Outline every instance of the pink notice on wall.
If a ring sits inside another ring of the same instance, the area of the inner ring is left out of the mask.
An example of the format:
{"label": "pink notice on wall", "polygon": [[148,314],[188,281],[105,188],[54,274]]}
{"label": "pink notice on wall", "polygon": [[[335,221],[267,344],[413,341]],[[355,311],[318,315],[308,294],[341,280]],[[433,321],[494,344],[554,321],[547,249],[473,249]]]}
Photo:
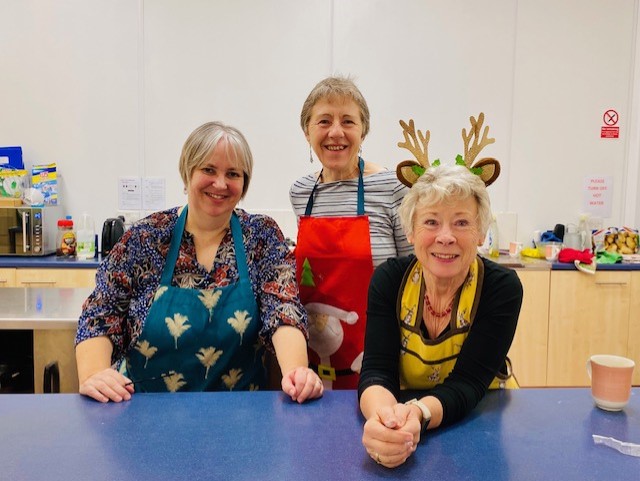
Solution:
{"label": "pink notice on wall", "polygon": [[619,138],[619,127],[617,124],[619,120],[618,112],[612,109],[608,109],[603,115],[603,121],[604,125],[601,127],[601,138]]}
{"label": "pink notice on wall", "polygon": [[595,217],[607,218],[611,217],[612,207],[612,200],[613,180],[612,176],[593,176],[591,177],[585,177],[584,181],[583,204],[583,211],[590,214]]}

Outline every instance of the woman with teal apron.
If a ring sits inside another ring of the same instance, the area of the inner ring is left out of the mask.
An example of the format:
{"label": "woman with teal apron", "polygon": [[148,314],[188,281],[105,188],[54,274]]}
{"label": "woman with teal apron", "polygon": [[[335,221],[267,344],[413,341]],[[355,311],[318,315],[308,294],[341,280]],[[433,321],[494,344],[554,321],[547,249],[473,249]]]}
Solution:
{"label": "woman with teal apron", "polygon": [[259,328],[259,313],[249,278],[240,224],[235,213],[231,216],[231,228],[239,274],[239,282],[227,286],[206,290],[173,287],[171,283],[188,210],[185,205],[173,232],[170,247],[161,280],[143,330],[135,347],[126,358],[127,373],[134,382],[137,391],[206,391],[264,389],[266,376],[262,360],[263,346],[257,347],[242,339],[256,339]]}
{"label": "woman with teal apron", "polygon": [[[295,260],[277,223],[268,216],[249,213],[236,206],[247,192],[253,169],[253,158],[245,138],[237,129],[219,122],[208,122],[195,129],[184,143],[178,166],[189,205],[182,210],[176,207],[153,213],[131,226],[101,263],[96,273],[96,286],[83,305],[76,335],[76,355],[80,393],[101,402],[130,400],[135,391],[149,392],[258,390],[269,387],[263,361],[266,348],[274,352],[277,363],[270,379],[292,400],[299,403],[322,396],[323,386],[319,376],[308,367],[306,311],[300,301],[295,275]],[[123,365],[127,376],[115,368]]]}

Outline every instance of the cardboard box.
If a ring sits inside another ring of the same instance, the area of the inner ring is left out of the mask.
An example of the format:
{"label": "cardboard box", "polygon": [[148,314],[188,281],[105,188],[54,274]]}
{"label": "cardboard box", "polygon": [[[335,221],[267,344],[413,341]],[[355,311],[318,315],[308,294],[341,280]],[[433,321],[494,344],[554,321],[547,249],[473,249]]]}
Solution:
{"label": "cardboard box", "polygon": [[21,206],[22,204],[22,200],[20,199],[5,197],[0,197],[0,207],[12,207]]}
{"label": "cardboard box", "polygon": [[44,205],[58,205],[58,197],[57,170],[56,163],[50,163],[52,164],[41,165],[37,165],[32,168],[32,174],[31,181],[32,187],[38,190],[43,194],[44,200]]}

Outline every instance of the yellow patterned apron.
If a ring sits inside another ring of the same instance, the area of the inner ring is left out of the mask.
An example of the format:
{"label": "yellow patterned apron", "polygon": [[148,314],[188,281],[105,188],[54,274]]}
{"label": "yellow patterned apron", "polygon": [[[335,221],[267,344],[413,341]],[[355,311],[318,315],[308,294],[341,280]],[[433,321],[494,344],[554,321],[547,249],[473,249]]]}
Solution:
{"label": "yellow patterned apron", "polygon": [[[422,267],[416,259],[405,274],[398,298],[397,310],[401,334],[400,373],[401,389],[430,389],[443,382],[453,369],[460,351],[472,324],[478,307],[484,274],[484,264],[477,257],[472,264],[469,273],[453,306],[449,331],[435,340],[427,339],[422,336],[420,327],[423,322],[423,301],[425,293],[425,285],[422,274]],[[519,388],[512,371],[508,357],[505,361],[507,373],[499,372],[488,389],[511,388]]]}

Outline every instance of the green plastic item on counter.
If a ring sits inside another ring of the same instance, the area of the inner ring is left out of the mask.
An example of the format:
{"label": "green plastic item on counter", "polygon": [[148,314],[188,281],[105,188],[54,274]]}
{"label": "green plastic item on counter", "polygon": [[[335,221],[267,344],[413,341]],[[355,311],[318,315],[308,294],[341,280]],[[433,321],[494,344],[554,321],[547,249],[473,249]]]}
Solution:
{"label": "green plastic item on counter", "polygon": [[620,263],[622,260],[622,255],[617,253],[605,251],[598,251],[596,254],[596,263],[603,264],[611,264]]}

